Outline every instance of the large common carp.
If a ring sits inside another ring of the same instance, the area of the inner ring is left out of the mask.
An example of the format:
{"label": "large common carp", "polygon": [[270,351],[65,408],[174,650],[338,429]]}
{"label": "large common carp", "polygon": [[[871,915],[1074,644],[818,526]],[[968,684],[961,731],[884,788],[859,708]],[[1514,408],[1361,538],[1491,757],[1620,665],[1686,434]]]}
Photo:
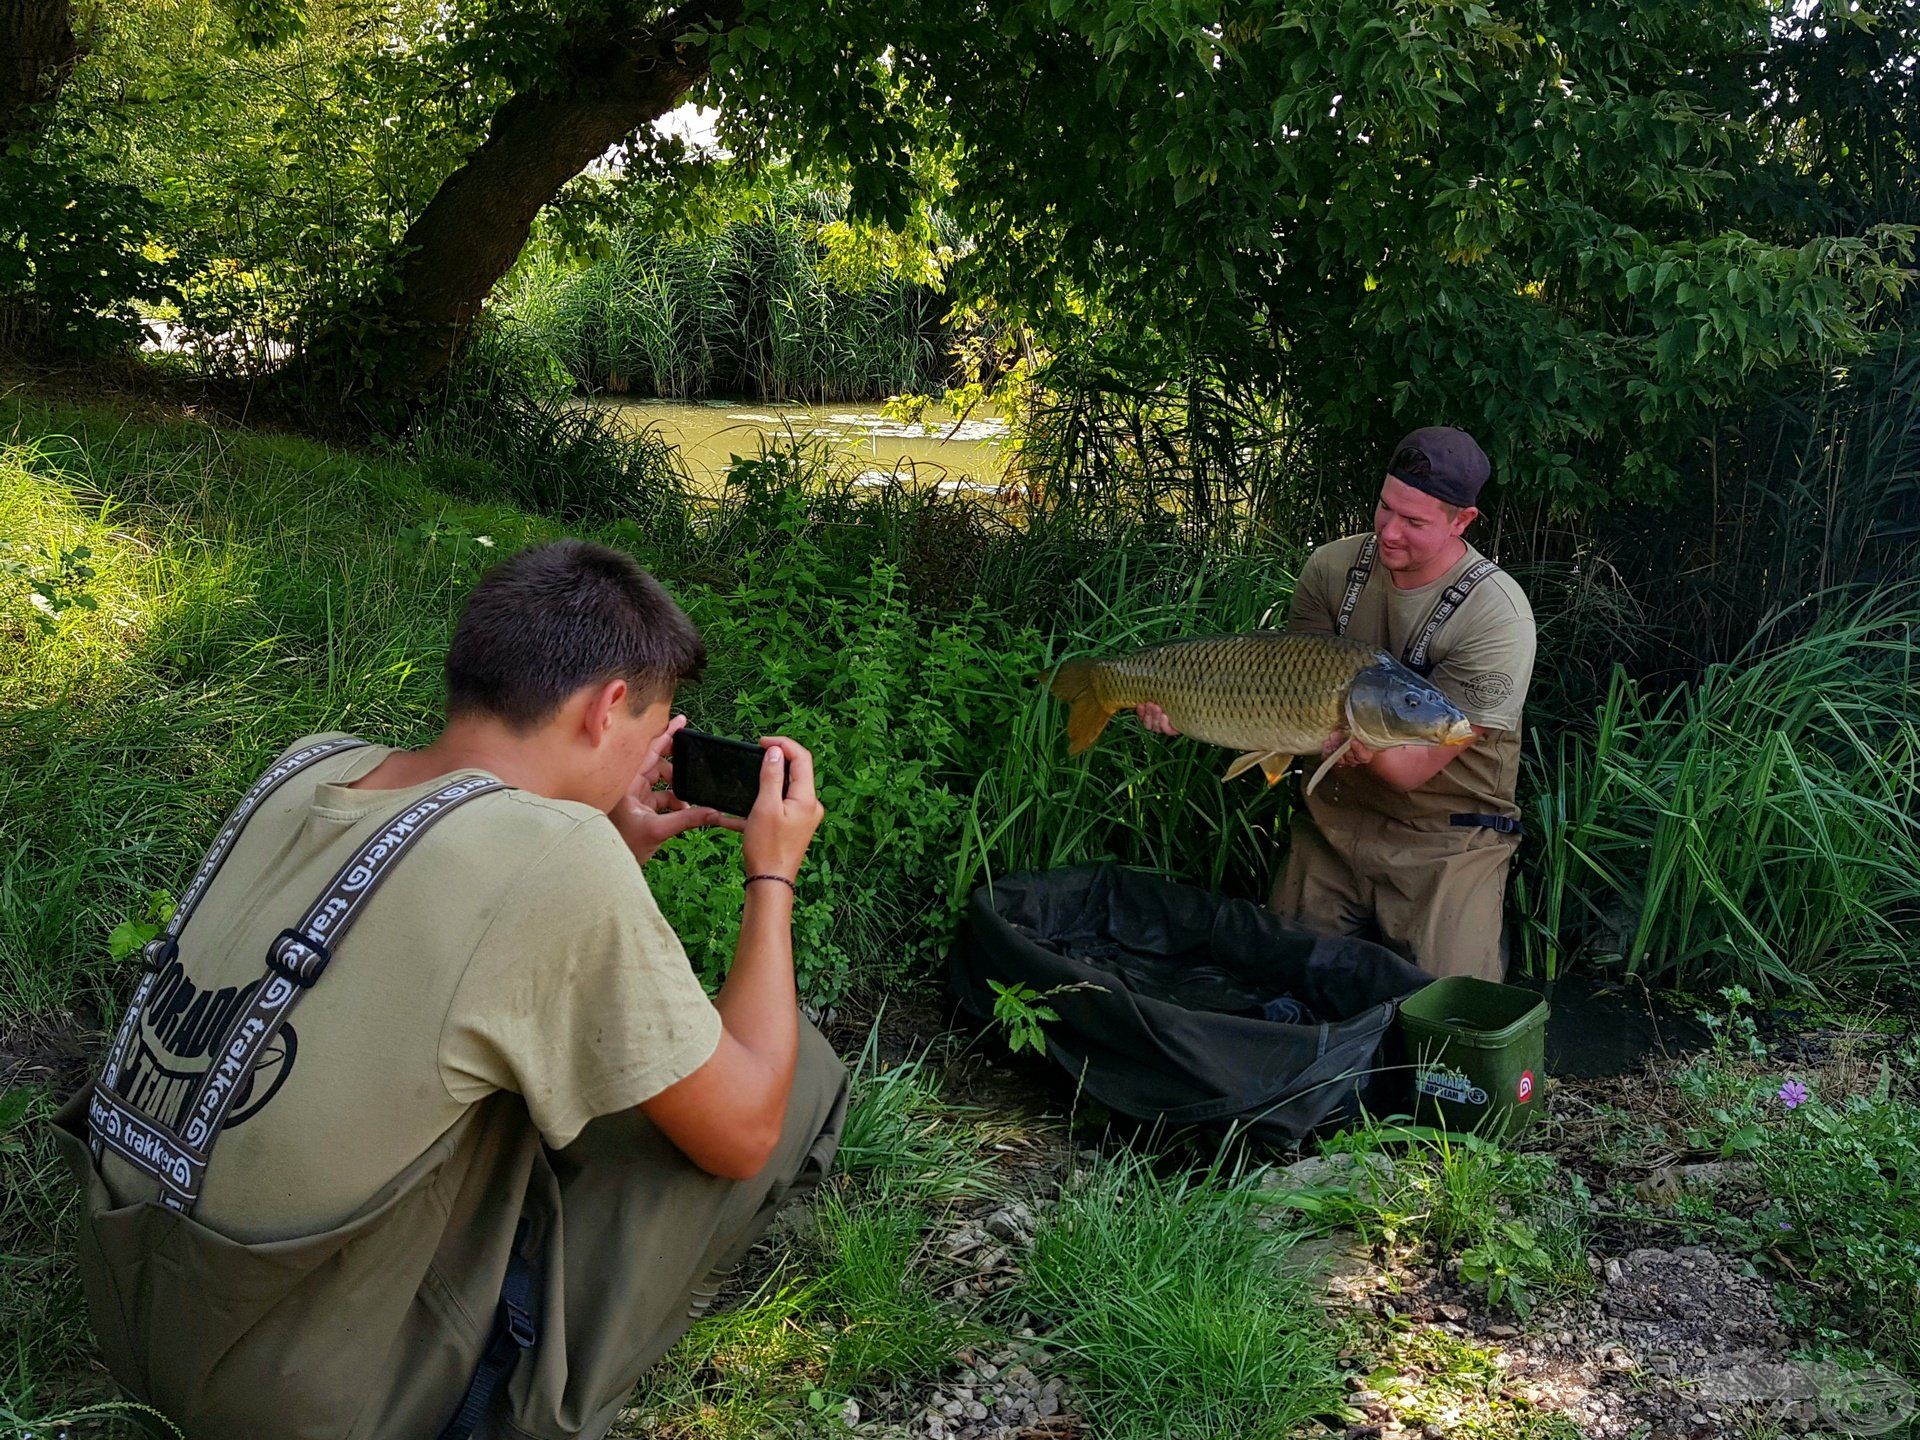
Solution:
{"label": "large common carp", "polygon": [[1343,730],[1348,738],[1311,777],[1309,793],[1355,738],[1375,750],[1408,745],[1461,745],[1474,735],[1466,717],[1442,692],[1382,650],[1346,637],[1260,630],[1249,634],[1183,639],[1146,647],[1112,659],[1067,661],[1051,675],[1051,692],[1069,705],[1069,753],[1078,754],[1094,742],[1115,713],[1145,703],[1157,704],[1182,734],[1241,752],[1223,777],[1229,781],[1257,764],[1274,784],[1295,755],[1319,756],[1329,736]]}

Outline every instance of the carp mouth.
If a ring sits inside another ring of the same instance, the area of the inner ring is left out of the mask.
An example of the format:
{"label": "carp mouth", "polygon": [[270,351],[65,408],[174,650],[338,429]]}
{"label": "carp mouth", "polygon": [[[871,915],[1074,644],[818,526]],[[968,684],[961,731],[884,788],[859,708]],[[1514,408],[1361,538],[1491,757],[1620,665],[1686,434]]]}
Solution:
{"label": "carp mouth", "polygon": [[1462,719],[1452,723],[1442,740],[1443,744],[1450,746],[1462,746],[1474,739],[1474,728],[1469,720]]}

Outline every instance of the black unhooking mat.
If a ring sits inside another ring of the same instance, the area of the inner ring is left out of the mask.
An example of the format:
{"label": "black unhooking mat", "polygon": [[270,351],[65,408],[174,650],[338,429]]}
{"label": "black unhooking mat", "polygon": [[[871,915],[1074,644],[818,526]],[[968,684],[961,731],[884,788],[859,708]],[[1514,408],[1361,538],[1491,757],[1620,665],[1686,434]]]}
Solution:
{"label": "black unhooking mat", "polygon": [[[1384,947],[1363,940],[1318,936],[1247,901],[1228,899],[1113,865],[1093,865],[1009,876],[973,892],[951,961],[950,983],[967,1011],[990,1020],[995,996],[987,982],[1020,983],[1042,992],[1064,985],[1097,985],[1047,999],[1061,1018],[1045,1026],[1047,1053],[1095,1098],[1124,1116],[1187,1125],[1241,1124],[1260,1140],[1286,1145],[1358,1115],[1362,1102],[1376,1113],[1400,1107],[1406,1088],[1390,1053],[1398,1002],[1431,978]],[[1266,1013],[1298,1016],[1303,1024],[1269,1020]]]}

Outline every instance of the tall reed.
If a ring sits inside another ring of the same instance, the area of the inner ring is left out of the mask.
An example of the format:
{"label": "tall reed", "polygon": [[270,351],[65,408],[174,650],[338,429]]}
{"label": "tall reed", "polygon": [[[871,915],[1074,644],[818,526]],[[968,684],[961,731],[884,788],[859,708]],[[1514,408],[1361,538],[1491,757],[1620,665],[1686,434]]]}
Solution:
{"label": "tall reed", "polygon": [[1913,696],[1920,669],[1920,608],[1911,587],[1832,605],[1797,638],[1757,637],[1745,655],[1663,695],[1650,693],[1619,670],[1590,727],[1559,732],[1540,757],[1527,805],[1530,834],[1516,905],[1527,961],[1537,972],[1555,976],[1575,958],[1599,959],[1654,982],[1694,986],[1730,980],[1780,988],[1909,965],[1920,922],[1920,713]]}

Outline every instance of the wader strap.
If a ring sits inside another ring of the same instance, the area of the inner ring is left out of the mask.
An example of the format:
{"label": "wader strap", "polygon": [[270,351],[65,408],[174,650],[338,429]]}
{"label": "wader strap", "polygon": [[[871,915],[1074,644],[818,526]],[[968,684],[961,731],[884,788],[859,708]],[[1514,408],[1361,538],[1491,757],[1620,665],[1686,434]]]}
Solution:
{"label": "wader strap", "polygon": [[1354,565],[1348,572],[1348,585],[1335,622],[1335,635],[1344,635],[1359,600],[1370,578],[1376,557],[1378,544],[1377,535],[1370,533],[1363,542]]}
{"label": "wader strap", "polygon": [[[286,754],[261,776],[235,806],[163,929],[141,952],[143,974],[125,1011],[103,1069],[98,1091],[116,1091],[139,1021],[162,969],[177,955],[179,935],[222,866],[242,830],[266,799],[295,774],[326,757],[364,746],[367,742],[350,737],[317,743]],[[92,1147],[96,1164],[102,1156],[102,1141],[96,1125]]]}
{"label": "wader strap", "polygon": [[251,1071],[299,1000],[327,969],[336,946],[382,883],[431,826],[458,807],[479,796],[505,788],[501,782],[485,775],[469,775],[414,803],[345,863],[295,928],[283,930],[270,945],[266,962],[268,971],[225,1033],[189,1102],[179,1136],[187,1184],[161,1173],[162,1202],[175,1209],[190,1212],[197,1202],[205,1178],[207,1158]]}
{"label": "wader strap", "polygon": [[1427,675],[1433,667],[1429,656],[1432,643],[1444,625],[1459,609],[1477,586],[1499,568],[1494,562],[1484,558],[1470,567],[1454,584],[1447,587],[1423,627],[1411,640],[1403,655],[1406,665],[1420,675]]}
{"label": "wader strap", "polygon": [[1506,835],[1525,836],[1525,826],[1521,820],[1498,815],[1466,813],[1450,815],[1449,820],[1450,826],[1464,828],[1487,828]]}
{"label": "wader strap", "polygon": [[437,1440],[468,1440],[485,1416],[499,1387],[513,1371],[521,1353],[532,1347],[538,1338],[532,1312],[533,1286],[531,1266],[522,1253],[529,1227],[524,1217],[517,1227],[497,1309],[487,1346],[456,1412]]}

